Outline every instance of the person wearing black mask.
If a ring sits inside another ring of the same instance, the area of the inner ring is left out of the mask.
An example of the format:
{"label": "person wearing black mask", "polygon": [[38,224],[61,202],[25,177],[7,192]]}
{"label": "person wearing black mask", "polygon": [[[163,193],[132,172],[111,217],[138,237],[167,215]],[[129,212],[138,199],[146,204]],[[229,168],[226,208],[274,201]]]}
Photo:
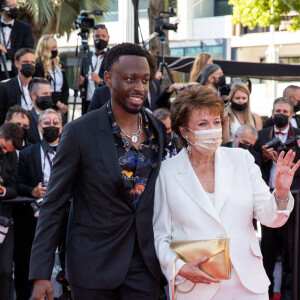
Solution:
{"label": "person wearing black mask", "polygon": [[[14,58],[17,51],[22,48],[34,48],[34,40],[32,34],[31,27],[27,23],[20,21],[16,20],[18,13],[17,0],[1,0],[1,6],[2,14],[0,26],[0,49],[6,56],[6,65],[8,72],[9,78],[12,78],[17,75],[17,71],[14,65]],[[0,81],[1,81],[7,78],[2,65],[1,64],[0,75]]]}
{"label": "person wearing black mask", "polygon": [[[261,248],[264,259],[263,260],[264,266],[271,283],[269,290],[269,297],[273,298],[273,291],[274,283],[273,274],[275,263],[275,258],[280,255],[282,259],[282,272],[281,300],[292,299],[293,258],[294,238],[294,214],[292,214],[285,226],[279,229],[268,228],[262,225],[262,235]],[[272,191],[274,188],[274,176],[278,154],[276,150],[266,145],[266,143],[276,138],[280,140],[281,143],[285,143],[289,139],[294,137],[300,134],[300,129],[292,127],[290,122],[293,116],[293,110],[294,106],[292,102],[289,98],[280,97],[275,100],[273,104],[272,118],[275,125],[265,128],[258,132],[258,139],[254,149],[263,155],[263,161],[261,169],[264,180],[269,186]],[[292,184],[291,189],[298,189],[300,185],[300,172],[296,171]],[[295,163],[300,157],[300,148],[297,146],[292,149],[296,154],[294,161]]]}
{"label": "person wearing black mask", "polygon": [[233,142],[236,133],[240,126],[244,124],[249,124],[253,126],[258,130],[262,130],[262,121],[259,115],[251,111],[250,106],[250,93],[247,85],[241,82],[237,82],[232,85],[228,100],[229,104],[224,115],[223,134],[223,143]]}
{"label": "person wearing black mask", "polygon": [[226,81],[225,76],[220,66],[216,64],[212,64],[205,66],[205,68],[203,70],[200,83],[213,89],[218,91],[218,88],[226,84]]}
{"label": "person wearing black mask", "polygon": [[27,136],[28,138],[28,142],[32,144],[39,142],[42,138],[42,134],[38,131],[38,123],[39,125],[38,117],[43,111],[47,109],[52,108],[53,104],[51,93],[51,88],[50,83],[47,79],[39,77],[34,77],[29,85],[29,90],[32,101],[32,108],[30,112],[31,116],[30,128],[29,128]]}
{"label": "person wearing black mask", "polygon": [[94,52],[90,51],[87,58],[86,69],[82,71],[80,78],[80,83],[82,90],[81,94],[82,100],[82,114],[86,113],[96,87],[104,85],[104,80],[103,82],[104,74],[104,65],[106,55],[109,50],[108,46],[109,40],[109,36],[107,28],[104,24],[99,24],[94,27],[93,37],[95,49]]}
{"label": "person wearing black mask", "polygon": [[45,35],[40,38],[37,45],[36,52],[36,71],[34,76],[38,77],[42,77],[47,78],[51,85],[52,96],[53,102],[53,108],[63,115],[67,118],[68,106],[69,91],[69,87],[66,75],[64,68],[60,62],[58,54],[57,42],[53,34]]}
{"label": "person wearing black mask", "polygon": [[10,107],[16,104],[20,105],[23,109],[30,110],[32,107],[32,103],[28,88],[29,82],[30,82],[35,71],[35,54],[33,49],[27,48],[23,48],[18,50],[15,56],[15,66],[18,71],[18,75],[10,80],[5,82],[0,82],[0,124],[4,123],[6,115]]}
{"label": "person wearing black mask", "polygon": [[[44,137],[41,141],[22,150],[19,156],[18,189],[18,194],[21,195],[38,199],[44,197],[51,172],[52,167],[60,137],[62,129],[62,122],[61,115],[53,109],[48,109],[40,113],[38,127],[40,134]],[[17,299],[30,300],[32,285],[28,280],[30,252],[35,232],[38,213],[34,214],[30,204],[24,204],[15,206],[14,213],[15,227],[14,225],[15,241],[14,259],[15,263],[15,287]]]}
{"label": "person wearing black mask", "polygon": [[[22,128],[24,133],[23,148],[27,146],[28,146],[27,134],[28,130],[30,127],[31,115],[29,111],[24,109],[19,105],[13,105],[15,106],[10,107],[6,115],[6,119],[4,123],[12,123],[17,124]],[[18,155],[19,151],[17,151]]]}

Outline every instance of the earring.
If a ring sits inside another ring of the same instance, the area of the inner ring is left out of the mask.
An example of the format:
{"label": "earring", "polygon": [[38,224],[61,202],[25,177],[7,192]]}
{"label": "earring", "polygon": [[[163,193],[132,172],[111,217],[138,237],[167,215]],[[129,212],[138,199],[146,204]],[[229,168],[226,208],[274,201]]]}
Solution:
{"label": "earring", "polygon": [[188,153],[191,153],[191,147],[189,143],[188,136],[186,136],[186,141],[188,145],[187,148],[186,148]]}

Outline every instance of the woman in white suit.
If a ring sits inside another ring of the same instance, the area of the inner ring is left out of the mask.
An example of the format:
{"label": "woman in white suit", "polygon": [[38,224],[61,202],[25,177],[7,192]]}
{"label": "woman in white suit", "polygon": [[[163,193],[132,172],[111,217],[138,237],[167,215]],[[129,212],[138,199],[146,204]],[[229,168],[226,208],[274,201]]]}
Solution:
{"label": "woman in white suit", "polygon": [[[260,170],[254,162],[252,155],[246,150],[219,147],[222,140],[221,118],[224,108],[223,102],[213,90],[204,86],[193,86],[182,91],[172,105],[171,110],[172,129],[178,136],[179,140],[184,147],[178,155],[163,162],[156,185],[154,213],[154,234],[156,251],[162,270],[171,286],[173,274],[173,266],[175,262],[175,284],[179,290],[188,290],[196,283],[195,288],[188,294],[176,293],[177,299],[200,300],[267,300],[269,281],[263,267],[261,251],[252,224],[253,217],[265,225],[271,227],[280,227],[286,222],[293,207],[294,200],[290,192],[290,187],[294,174],[300,163],[293,164],[295,154],[290,151],[284,158],[284,153],[280,154],[277,164],[275,179],[275,191],[271,194],[268,187],[262,179]],[[176,259],[178,255],[169,247],[172,241],[191,240],[202,240],[215,239],[223,236],[229,238],[229,253],[231,265],[231,279],[220,281],[213,278],[201,271],[198,267],[208,258],[202,258],[194,262],[186,263],[180,259]]]}

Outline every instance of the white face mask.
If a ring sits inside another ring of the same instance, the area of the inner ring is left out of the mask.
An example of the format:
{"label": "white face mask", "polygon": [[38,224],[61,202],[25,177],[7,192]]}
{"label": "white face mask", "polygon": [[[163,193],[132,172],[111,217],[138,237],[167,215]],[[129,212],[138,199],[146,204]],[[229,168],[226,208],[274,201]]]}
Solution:
{"label": "white face mask", "polygon": [[195,134],[195,144],[191,143],[187,137],[187,142],[192,145],[193,145],[196,150],[205,155],[209,155],[215,152],[220,146],[222,142],[222,128],[205,130],[194,131],[189,128],[187,128]]}

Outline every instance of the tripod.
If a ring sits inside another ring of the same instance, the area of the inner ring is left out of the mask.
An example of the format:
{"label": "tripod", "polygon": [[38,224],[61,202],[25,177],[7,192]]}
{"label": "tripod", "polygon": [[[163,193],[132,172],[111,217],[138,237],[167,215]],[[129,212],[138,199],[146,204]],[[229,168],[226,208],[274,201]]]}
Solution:
{"label": "tripod", "polygon": [[[168,76],[169,79],[172,84],[174,84],[174,80],[170,70],[167,63],[165,61],[164,49],[164,45],[163,40],[164,42],[164,36],[162,35],[160,35],[161,46],[162,60],[159,65],[158,72],[161,72],[163,75],[163,70],[166,69]],[[178,93],[176,89],[175,91],[178,96]]]}
{"label": "tripod", "polygon": [[88,42],[89,30],[83,29],[82,30],[78,35],[81,36],[82,42],[79,52],[78,56],[76,74],[75,78],[74,99],[73,105],[72,120],[74,120],[75,109],[79,90],[81,71],[84,70],[84,74],[87,74],[87,57],[90,50],[89,49]]}

